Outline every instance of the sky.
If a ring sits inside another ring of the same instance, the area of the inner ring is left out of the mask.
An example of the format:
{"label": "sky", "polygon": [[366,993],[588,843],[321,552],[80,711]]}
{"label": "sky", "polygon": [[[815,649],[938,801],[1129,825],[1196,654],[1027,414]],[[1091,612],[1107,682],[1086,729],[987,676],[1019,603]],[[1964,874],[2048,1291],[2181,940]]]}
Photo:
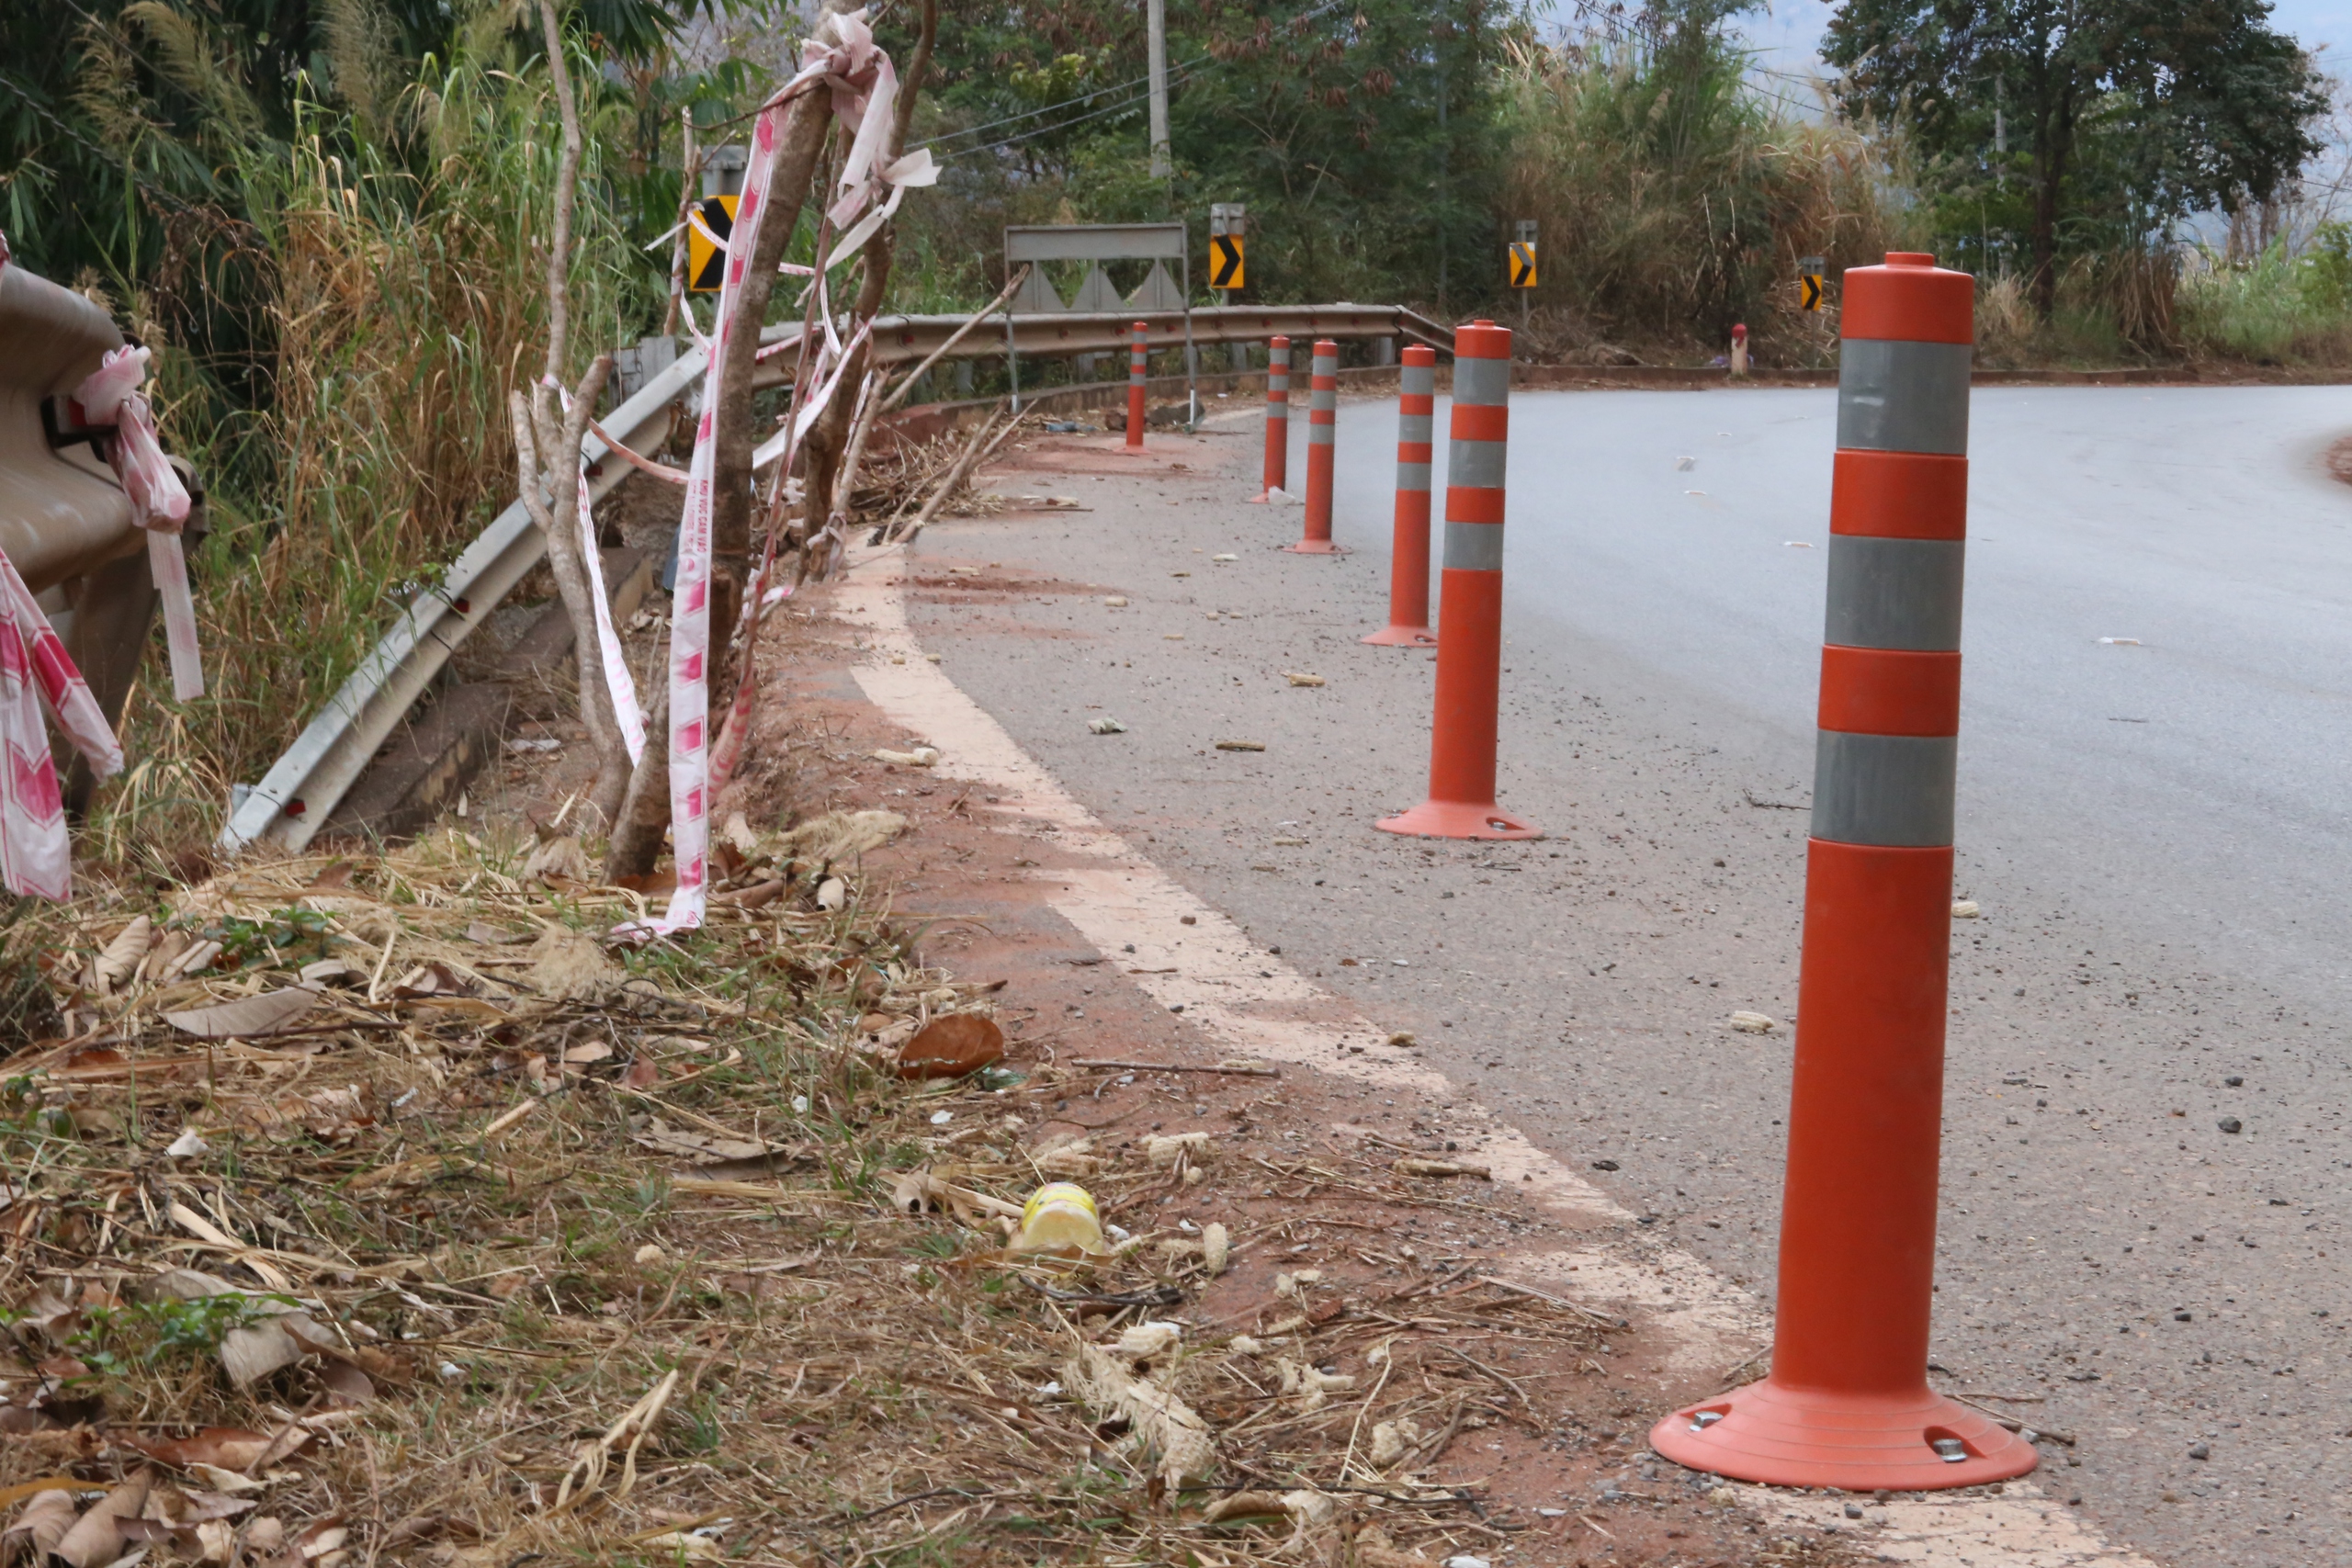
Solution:
{"label": "sky", "polygon": [[[1768,0],[1768,8],[1742,18],[1742,28],[1758,51],[1758,63],[1802,77],[1818,67],[1817,48],[1827,20],[1837,7],[1826,0]],[[2352,73],[2352,0],[2276,0],[2271,25],[2298,38],[2309,50],[2330,45],[2321,58],[2339,74]],[[1573,11],[1569,5],[1555,7],[1564,15]]]}

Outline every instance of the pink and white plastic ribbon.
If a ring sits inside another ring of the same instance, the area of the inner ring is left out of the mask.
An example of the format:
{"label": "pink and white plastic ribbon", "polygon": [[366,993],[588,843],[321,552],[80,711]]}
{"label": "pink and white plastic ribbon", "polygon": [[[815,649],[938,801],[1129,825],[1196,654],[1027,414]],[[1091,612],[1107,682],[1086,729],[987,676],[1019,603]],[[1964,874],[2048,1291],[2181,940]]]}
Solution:
{"label": "pink and white plastic ribbon", "polygon": [[180,532],[190,512],[190,498],[162,450],[151,408],[139,389],[146,378],[151,353],[149,348],[126,346],[107,353],[100,367],[82,382],[72,397],[87,423],[115,426],[116,437],[107,445],[107,456],[131,502],[134,524],[147,531],[151,571],[163,608],[175,697],[184,703],[204,694],[205,686],[196,621]]}
{"label": "pink and white plastic ribbon", "polygon": [[[759,333],[760,323],[741,317],[742,288],[751,244],[730,248],[708,344],[709,356],[682,516],[671,631],[669,757],[675,890],[661,917],[625,928],[634,934],[667,934],[701,926],[707,912],[712,773],[708,672],[712,646],[710,606],[712,532],[715,505],[716,413],[728,345],[740,332]],[[834,114],[855,136],[842,182],[848,188],[828,212],[837,228],[865,210],[879,189],[890,188],[893,207],[899,185],[930,184],[937,175],[928,158],[899,160],[880,174],[873,166],[887,137],[897,90],[897,75],[860,11],[829,16],[803,47],[801,71],[763,105],[756,118],[731,237],[752,235],[770,199],[775,158],[791,101],[820,86],[831,92]],[[818,265],[820,272],[852,251],[847,235]],[[877,217],[851,232],[859,245],[881,224]],[[839,377],[819,388],[827,399],[839,389]],[[804,403],[786,431],[797,428],[808,409]]]}
{"label": "pink and white plastic ribbon", "polygon": [[[40,714],[45,700],[62,728],[101,779],[120,772],[124,756],[106,717],[33,594],[5,554],[0,552],[0,884],[15,894],[64,902],[71,895],[70,842],[50,739]],[[9,265],[10,252],[5,234],[0,234],[0,272]]]}
{"label": "pink and white plastic ribbon", "polygon": [[31,592],[5,555],[0,555],[0,880],[11,892],[63,902],[71,897],[70,846],[62,802],[41,708],[43,700],[100,779],[120,772],[124,754],[102,711]]}
{"label": "pink and white plastic ribbon", "polygon": [[[580,464],[576,491],[579,547],[590,585],[601,665],[615,716],[633,766],[642,756],[647,737],[634,682],[613,621],[593,515],[586,459]],[[554,389],[567,413],[572,402],[569,392],[550,377],[542,375],[542,383]],[[618,446],[606,436],[607,446]]]}

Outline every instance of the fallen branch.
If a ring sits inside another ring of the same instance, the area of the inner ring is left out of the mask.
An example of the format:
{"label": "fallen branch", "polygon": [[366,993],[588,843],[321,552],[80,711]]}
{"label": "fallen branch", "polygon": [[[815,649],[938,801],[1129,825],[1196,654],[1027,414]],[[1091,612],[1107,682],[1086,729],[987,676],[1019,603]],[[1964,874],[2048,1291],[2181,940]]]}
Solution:
{"label": "fallen branch", "polygon": [[1260,1077],[1280,1077],[1280,1069],[1255,1065],[1248,1066],[1223,1064],[1213,1066],[1182,1065],[1105,1059],[1073,1059],[1071,1065],[1078,1067],[1135,1071],[1189,1073]]}
{"label": "fallen branch", "polygon": [[967,320],[949,338],[905,376],[881,402],[877,412],[887,414],[896,410],[921,378],[988,318],[1004,307],[1031,272],[1032,266],[1025,263],[1014,274],[994,300]]}

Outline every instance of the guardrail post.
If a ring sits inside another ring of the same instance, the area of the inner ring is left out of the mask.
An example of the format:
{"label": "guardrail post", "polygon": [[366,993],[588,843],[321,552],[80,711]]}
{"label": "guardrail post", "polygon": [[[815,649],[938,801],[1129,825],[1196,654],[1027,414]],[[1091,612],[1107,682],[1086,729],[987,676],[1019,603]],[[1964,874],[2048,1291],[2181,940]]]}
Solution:
{"label": "guardrail post", "polygon": [[1535,839],[1542,830],[1495,804],[1498,716],[1500,634],[1510,333],[1484,319],[1456,330],[1441,602],[1442,640],[1438,649],[1429,797],[1421,806],[1376,824],[1382,830],[1407,835],[1486,840]]}
{"label": "guardrail post", "polygon": [[1278,334],[1270,340],[1267,378],[1267,400],[1261,491],[1252,502],[1268,504],[1271,491],[1287,490],[1289,337]]}
{"label": "guardrail post", "polygon": [[1336,555],[1347,552],[1332,542],[1332,495],[1335,458],[1337,342],[1318,339],[1312,347],[1311,379],[1304,536],[1297,543],[1283,547],[1293,553]]}
{"label": "guardrail post", "polygon": [[1405,347],[1400,376],[1399,423],[1388,626],[1360,640],[1374,646],[1436,647],[1438,639],[1428,625],[1435,354],[1430,348],[1417,344]]}
{"label": "guardrail post", "polygon": [[2036,1465],[2034,1447],[1980,1413],[1934,1393],[1926,1382],[1933,1283],[1949,953],[1973,279],[1913,253],[1847,272],[1815,790],[1807,871],[1773,1357],[1768,1378],[1659,1421],[1649,1439],[1657,1451],[1690,1468],[1774,1484],[1864,1491],[1968,1487],[2021,1475]]}

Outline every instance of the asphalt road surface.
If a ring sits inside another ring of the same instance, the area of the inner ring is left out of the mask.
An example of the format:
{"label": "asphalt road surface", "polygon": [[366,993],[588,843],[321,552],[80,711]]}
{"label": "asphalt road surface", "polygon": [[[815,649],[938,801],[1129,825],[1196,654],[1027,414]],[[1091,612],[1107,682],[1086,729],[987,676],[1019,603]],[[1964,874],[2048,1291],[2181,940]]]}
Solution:
{"label": "asphalt road surface", "polygon": [[[1336,560],[1273,553],[1300,513],[1237,503],[1255,488],[1257,423],[1172,446],[1188,467],[1136,478],[1114,457],[1034,451],[1062,471],[1001,485],[1073,495],[1093,511],[959,523],[925,536],[919,631],[956,677],[1085,800],[1196,888],[1396,1028],[1546,1146],[1580,1167],[1727,1275],[1770,1292],[1789,1037],[1732,1033],[1729,1011],[1792,1012],[1826,554],[1833,392],[1526,393],[1513,399],[1501,798],[1552,836],[1499,848],[1394,840],[1370,822],[1419,799],[1426,764],[1429,656],[1356,644],[1383,619],[1394,401],[1342,408]],[[1958,837],[1960,892],[1984,913],[1955,927],[1934,1381],[2079,1442],[2043,1448],[2051,1490],[2165,1564],[2352,1564],[2352,1406],[2342,1336],[2352,1318],[2347,964],[2344,629],[2352,605],[2352,491],[2327,478],[2322,454],[2352,420],[2338,389],[1987,389],[1975,394]],[[1446,1107],[1398,1106],[1396,1136],[1442,1138]],[[1119,716],[1127,735],[1088,735],[1094,715]],[[1216,751],[1226,738],[1264,739],[1265,753]]]}

